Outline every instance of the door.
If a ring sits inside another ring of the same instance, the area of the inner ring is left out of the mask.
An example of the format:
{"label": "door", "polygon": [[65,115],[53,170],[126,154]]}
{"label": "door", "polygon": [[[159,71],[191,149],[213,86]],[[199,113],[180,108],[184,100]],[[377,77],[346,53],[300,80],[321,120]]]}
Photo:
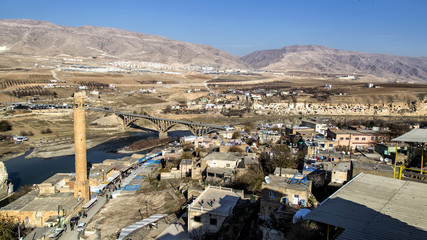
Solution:
{"label": "door", "polygon": [[295,194],[294,193],[293,204],[298,205],[299,203],[299,195]]}

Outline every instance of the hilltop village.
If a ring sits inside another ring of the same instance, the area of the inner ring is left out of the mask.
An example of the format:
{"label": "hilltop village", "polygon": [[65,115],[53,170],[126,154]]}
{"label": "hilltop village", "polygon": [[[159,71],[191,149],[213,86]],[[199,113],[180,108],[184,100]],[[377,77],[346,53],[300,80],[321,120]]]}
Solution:
{"label": "hilltop village", "polygon": [[[361,237],[352,232],[351,221],[345,227],[339,222],[329,222],[331,211],[336,211],[343,215],[348,206],[341,206],[337,203],[339,197],[347,198],[357,188],[361,198],[346,199],[357,202],[347,204],[370,204],[363,201],[369,194],[370,186],[377,189],[376,196],[380,199],[387,198],[389,193],[378,190],[388,184],[397,184],[406,179],[409,189],[398,188],[388,190],[412,194],[425,184],[411,181],[424,181],[423,148],[413,144],[416,138],[420,144],[425,142],[426,131],[416,124],[408,126],[408,132],[399,137],[400,133],[386,126],[376,126],[374,122],[368,122],[370,126],[360,125],[336,126],[327,118],[305,118],[297,125],[286,125],[282,123],[252,124],[226,126],[221,130],[198,136],[192,135],[183,137],[145,154],[136,154],[120,159],[107,159],[86,169],[86,137],[84,95],[76,93],[73,108],[76,173],[58,173],[30,189],[27,193],[1,209],[1,216],[18,219],[20,229],[33,239],[70,239],[78,237],[82,239],[250,239],[312,239],[327,238],[328,234]],[[416,232],[416,236],[426,236],[426,226],[422,224]],[[400,219],[410,226],[415,223],[405,215],[410,220]],[[407,229],[403,228],[395,234],[403,236]],[[396,212],[405,210],[390,210],[393,216],[401,216]],[[352,221],[364,221],[369,224],[369,218],[356,219]],[[392,197],[389,201],[404,201]],[[415,197],[422,199],[422,194]]]}

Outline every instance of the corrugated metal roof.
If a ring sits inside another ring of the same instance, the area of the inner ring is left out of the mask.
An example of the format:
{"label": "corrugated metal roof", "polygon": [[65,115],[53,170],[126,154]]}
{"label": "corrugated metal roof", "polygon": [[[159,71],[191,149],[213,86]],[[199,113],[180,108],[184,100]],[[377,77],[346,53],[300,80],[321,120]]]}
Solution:
{"label": "corrugated metal roof", "polygon": [[412,130],[398,137],[393,139],[392,141],[407,142],[426,143],[427,143],[427,129],[412,129]]}
{"label": "corrugated metal roof", "polygon": [[427,185],[423,183],[409,181],[405,181],[379,176],[362,173],[355,178],[315,209],[304,218],[343,228],[344,232],[337,239],[427,239]]}

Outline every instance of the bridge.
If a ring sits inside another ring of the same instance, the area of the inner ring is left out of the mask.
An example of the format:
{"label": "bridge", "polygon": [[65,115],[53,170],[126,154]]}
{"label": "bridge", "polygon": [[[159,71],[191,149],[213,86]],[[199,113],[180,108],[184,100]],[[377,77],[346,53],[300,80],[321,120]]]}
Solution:
{"label": "bridge", "polygon": [[85,109],[89,110],[110,113],[114,114],[121,118],[125,127],[129,127],[133,124],[140,119],[146,119],[152,122],[156,128],[159,133],[159,138],[167,138],[167,132],[173,127],[179,124],[187,127],[194,135],[198,136],[202,136],[215,131],[220,130],[225,130],[226,128],[222,126],[218,126],[209,124],[198,123],[186,121],[176,120],[156,117],[145,115],[133,114],[127,113],[101,108],[92,108],[88,107]]}

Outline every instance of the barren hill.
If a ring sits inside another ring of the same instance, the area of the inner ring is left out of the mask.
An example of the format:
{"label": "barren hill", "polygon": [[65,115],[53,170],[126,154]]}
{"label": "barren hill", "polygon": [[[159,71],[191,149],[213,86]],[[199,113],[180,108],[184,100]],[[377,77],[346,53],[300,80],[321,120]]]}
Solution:
{"label": "barren hill", "polygon": [[376,54],[340,50],[316,45],[296,45],[278,49],[259,51],[254,52],[241,58],[245,62],[255,69],[286,71],[300,71],[330,73],[357,74],[369,74],[389,80],[412,80],[416,81],[427,82],[427,57],[405,57],[392,55]]}
{"label": "barren hill", "polygon": [[189,64],[223,66],[243,68],[248,68],[248,65],[244,63],[237,58],[223,51],[214,48],[210,46],[178,41],[168,39],[164,37],[139,33],[112,28],[90,26],[72,27],[59,26],[49,22],[28,20],[13,20],[5,19],[0,21],[0,50],[6,53],[29,56],[49,56],[68,55],[74,57],[99,57],[114,58],[126,60],[135,60],[164,63],[167,64]]}

